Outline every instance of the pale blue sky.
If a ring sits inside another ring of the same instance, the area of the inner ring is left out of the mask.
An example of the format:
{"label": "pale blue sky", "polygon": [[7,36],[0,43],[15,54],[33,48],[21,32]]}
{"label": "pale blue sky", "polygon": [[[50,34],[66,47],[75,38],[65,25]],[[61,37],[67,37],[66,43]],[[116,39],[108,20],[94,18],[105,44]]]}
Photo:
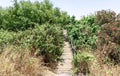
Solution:
{"label": "pale blue sky", "polygon": [[[120,13],[120,7],[119,3],[120,5],[120,0],[49,0],[54,4],[55,8],[57,6],[58,7],[62,10],[68,12],[69,15],[75,15],[76,17],[76,19],[80,19],[83,15],[88,15],[95,12],[96,11],[104,9],[110,9],[116,12],[116,13]],[[11,5],[12,5],[12,0],[0,0],[0,6],[7,7]],[[30,0],[32,1],[36,1],[37,0]],[[39,0],[37,1],[42,1],[43,0]]]}

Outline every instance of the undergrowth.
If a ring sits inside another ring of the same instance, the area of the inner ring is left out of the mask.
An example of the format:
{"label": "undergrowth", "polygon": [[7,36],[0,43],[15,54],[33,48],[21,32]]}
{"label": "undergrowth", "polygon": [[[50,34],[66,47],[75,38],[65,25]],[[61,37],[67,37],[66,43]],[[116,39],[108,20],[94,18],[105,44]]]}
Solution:
{"label": "undergrowth", "polygon": [[17,47],[21,47],[28,46],[30,49],[31,55],[36,56],[43,56],[44,60],[45,63],[50,64],[48,63],[52,64],[53,62],[57,62],[57,61],[61,55],[62,53],[63,41],[63,37],[62,30],[61,28],[54,25],[51,25],[47,24],[45,25],[37,26],[33,29],[29,29],[24,31],[20,31],[16,33],[17,32],[10,32],[2,30],[1,31],[0,36],[1,52],[2,50],[2,49],[8,45],[15,45]]}

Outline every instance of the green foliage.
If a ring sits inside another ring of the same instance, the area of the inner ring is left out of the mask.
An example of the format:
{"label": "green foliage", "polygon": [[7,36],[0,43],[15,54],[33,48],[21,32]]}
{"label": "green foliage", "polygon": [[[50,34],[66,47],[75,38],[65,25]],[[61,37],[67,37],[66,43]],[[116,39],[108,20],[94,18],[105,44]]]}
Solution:
{"label": "green foliage", "polygon": [[0,29],[2,26],[3,15],[4,15],[6,10],[4,10],[1,6],[0,9]]}
{"label": "green foliage", "polygon": [[76,23],[75,16],[72,16],[70,20],[70,24],[74,24],[73,25]]}
{"label": "green foliage", "polygon": [[2,19],[1,8],[0,10],[0,28],[2,23]]}
{"label": "green foliage", "polygon": [[13,43],[16,36],[16,33],[12,32],[9,32],[4,30],[0,30],[0,47],[2,47],[10,43],[12,44]]}
{"label": "green foliage", "polygon": [[78,53],[74,55],[74,60],[73,60],[75,68],[76,68],[75,72],[79,72],[78,71],[82,73],[85,71],[83,70],[88,71],[89,70],[88,66],[89,62],[94,61],[96,60],[94,56],[92,54],[85,52],[78,52]]}
{"label": "green foliage", "polygon": [[95,59],[96,58],[92,55],[86,52],[80,52],[75,55],[74,56],[74,62],[76,67],[78,67],[78,63],[84,61],[82,62],[88,63],[90,61],[94,61]]}
{"label": "green foliage", "polygon": [[[5,29],[6,30],[10,30],[14,31],[25,30],[29,28],[34,28],[36,24],[40,24],[39,25],[46,23],[55,24],[59,24],[64,25],[62,24],[67,24],[69,23],[69,19],[70,19],[66,12],[61,12],[59,8],[55,7],[57,8],[53,8],[52,2],[51,4],[49,0],[44,0],[43,2],[39,2],[37,1],[33,3],[29,1],[26,1],[22,0],[19,2],[16,0],[14,0],[14,4],[11,8],[10,6],[8,9],[7,8],[4,14],[0,11],[0,22],[1,28]],[[3,14],[2,18],[1,15],[1,14]]]}
{"label": "green foliage", "polygon": [[0,32],[0,44],[2,45],[0,45],[2,48],[4,44],[5,46],[9,44],[9,45],[13,45],[18,47],[22,47],[27,46],[32,49],[30,49],[31,51],[31,53],[35,54],[35,52],[37,56],[41,55],[43,56],[45,61],[48,62],[54,62],[58,60],[62,53],[63,40],[63,36],[61,28],[55,25],[51,25],[47,24],[45,25],[40,25],[42,26],[36,25],[37,26],[33,29],[29,29],[24,31],[20,31],[16,33],[14,32],[10,32],[2,30]]}
{"label": "green foliage", "polygon": [[[82,50],[88,48],[90,50],[96,49],[96,42],[98,38],[98,36],[97,35],[100,29],[100,27],[99,26],[95,24],[95,17],[94,15],[90,15],[92,16],[84,17],[79,21],[79,24],[71,25],[69,25],[66,27],[68,31],[68,36],[71,43],[72,47],[75,47],[72,49],[75,49],[76,53],[74,54],[74,58],[73,60],[75,68],[75,71],[76,73],[79,72],[84,74],[89,73],[89,68],[88,66],[90,61],[94,60],[94,56],[86,52],[83,51],[85,50]],[[84,52],[81,52],[82,51]]]}
{"label": "green foliage", "polygon": [[83,47],[89,47],[89,46],[93,48],[95,48],[95,44],[97,39],[97,34],[99,30],[99,26],[94,24],[94,16],[89,16],[91,17],[83,17],[83,19],[81,19],[80,24],[74,25],[69,25],[67,26],[69,38],[73,40],[73,43],[78,51],[80,49]]}
{"label": "green foliage", "polygon": [[91,15],[86,17],[84,16],[79,22],[80,24],[87,25],[91,25],[95,23],[95,16],[93,15]]}

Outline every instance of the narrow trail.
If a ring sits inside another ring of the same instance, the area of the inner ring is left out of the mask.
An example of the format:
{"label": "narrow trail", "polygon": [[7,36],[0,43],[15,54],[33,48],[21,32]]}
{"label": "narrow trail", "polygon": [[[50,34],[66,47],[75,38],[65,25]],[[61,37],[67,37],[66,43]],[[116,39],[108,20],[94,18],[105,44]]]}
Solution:
{"label": "narrow trail", "polygon": [[73,74],[72,70],[73,66],[72,62],[73,58],[72,50],[70,45],[68,41],[66,40],[67,36],[67,31],[65,30],[63,30],[64,38],[64,42],[63,53],[61,57],[61,59],[58,63],[57,70],[57,76],[72,76]]}

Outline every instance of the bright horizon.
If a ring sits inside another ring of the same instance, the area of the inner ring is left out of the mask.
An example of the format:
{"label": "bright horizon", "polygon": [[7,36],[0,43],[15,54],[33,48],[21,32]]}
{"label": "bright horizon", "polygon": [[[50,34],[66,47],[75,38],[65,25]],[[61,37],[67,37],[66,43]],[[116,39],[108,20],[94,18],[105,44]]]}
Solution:
{"label": "bright horizon", "polygon": [[[73,0],[75,1],[71,0],[50,0],[50,2],[52,2],[54,6],[55,7],[59,7],[62,11],[66,11],[71,17],[73,15],[77,18],[75,19],[79,19],[83,16],[84,16],[88,15],[93,14],[97,11],[104,9],[107,10],[105,9],[109,9],[115,11],[116,13],[120,13],[120,8],[119,6],[120,0]],[[0,6],[5,7],[7,7],[12,6],[13,0],[3,0],[5,1],[1,0],[0,1]],[[36,1],[44,1],[42,0],[29,0],[33,2]]]}

